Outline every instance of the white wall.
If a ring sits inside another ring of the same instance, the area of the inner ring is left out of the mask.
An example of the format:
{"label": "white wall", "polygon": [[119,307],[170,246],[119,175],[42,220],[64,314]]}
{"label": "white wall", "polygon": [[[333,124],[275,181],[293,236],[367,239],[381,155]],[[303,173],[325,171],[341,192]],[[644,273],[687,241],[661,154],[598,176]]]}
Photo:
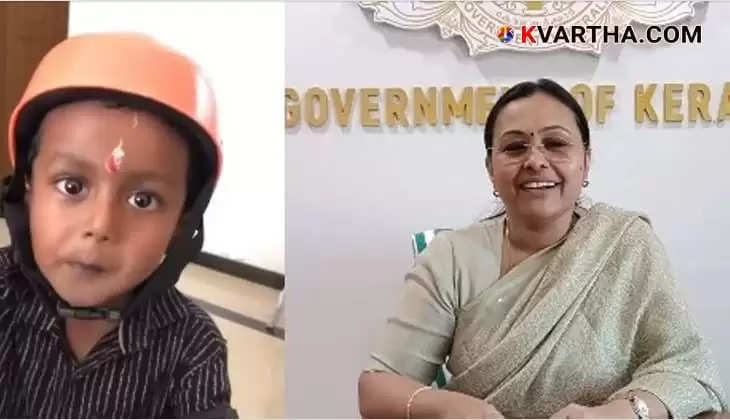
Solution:
{"label": "white wall", "polygon": [[284,4],[273,2],[71,2],[70,7],[69,34],[120,30],[146,33],[190,56],[199,63],[213,83],[219,106],[219,128],[224,150],[224,166],[219,185],[205,217],[206,228],[205,251],[278,272],[284,273],[284,156],[283,125],[281,121],[281,94],[284,75]]}
{"label": "white wall", "polygon": [[[712,89],[711,111],[715,112],[729,65],[730,3],[712,3],[699,6],[694,23],[703,25],[702,45],[648,46],[612,45],[601,58],[567,51],[541,55],[493,54],[470,59],[461,40],[441,40],[436,29],[412,32],[372,23],[371,15],[352,2],[311,4],[288,3],[286,11],[286,85],[300,90],[315,86],[330,88],[503,85],[545,76],[569,85],[578,82],[616,84],[615,107],[604,127],[593,125],[594,163],[588,192],[594,199],[648,212],[668,250],[686,297],[721,366],[724,383],[730,386],[730,335],[727,331],[730,270],[730,178],[727,171],[730,153],[729,126],[635,126],[633,118],[633,87],[637,82],[706,82]],[[430,227],[462,226],[473,221],[491,202],[491,186],[483,168],[482,129],[458,124],[450,128],[384,129],[363,130],[355,113],[353,128],[343,130],[331,120],[325,128],[312,129],[305,124],[288,130],[286,143],[287,247],[288,304],[286,415],[290,417],[350,417],[356,415],[356,382],[359,373],[400,292],[404,274],[411,264],[409,234]]]}

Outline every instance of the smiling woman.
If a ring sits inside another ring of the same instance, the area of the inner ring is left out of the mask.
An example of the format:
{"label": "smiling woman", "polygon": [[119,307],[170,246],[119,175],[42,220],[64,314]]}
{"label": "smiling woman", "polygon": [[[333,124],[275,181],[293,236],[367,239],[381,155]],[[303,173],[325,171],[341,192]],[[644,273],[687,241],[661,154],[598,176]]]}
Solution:
{"label": "smiling woman", "polygon": [[[646,216],[602,203],[587,207],[579,203],[580,190],[588,185],[591,150],[589,127],[581,108],[570,93],[551,80],[518,83],[500,97],[487,118],[484,135],[487,170],[496,194],[504,203],[504,211],[463,229],[437,234],[406,277],[405,295],[396,315],[388,322],[383,340],[372,353],[368,368],[359,379],[360,413],[366,417],[475,418],[583,418],[686,417],[727,409],[717,370],[680,297],[665,253]],[[445,360],[453,377],[443,390],[428,388]]]}

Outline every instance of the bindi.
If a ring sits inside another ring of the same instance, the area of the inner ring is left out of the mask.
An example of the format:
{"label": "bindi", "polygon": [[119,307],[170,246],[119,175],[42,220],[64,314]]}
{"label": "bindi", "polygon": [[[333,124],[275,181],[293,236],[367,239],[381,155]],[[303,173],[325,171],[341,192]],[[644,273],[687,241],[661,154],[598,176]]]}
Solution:
{"label": "bindi", "polygon": [[123,139],[120,138],[118,145],[114,148],[108,157],[106,158],[104,166],[108,173],[113,174],[120,170],[125,156],[125,153],[123,147]]}

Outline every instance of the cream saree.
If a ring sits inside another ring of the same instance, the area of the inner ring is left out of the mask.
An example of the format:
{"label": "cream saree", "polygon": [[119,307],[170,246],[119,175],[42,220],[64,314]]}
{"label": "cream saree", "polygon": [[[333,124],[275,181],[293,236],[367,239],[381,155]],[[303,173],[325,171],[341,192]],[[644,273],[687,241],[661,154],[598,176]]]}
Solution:
{"label": "cream saree", "polygon": [[462,230],[439,234],[417,261],[406,282],[406,292],[397,316],[390,319],[380,346],[372,354],[369,368],[407,375],[426,384],[432,381],[438,366],[448,357],[448,367],[453,376],[446,388],[487,400],[508,417],[548,417],[567,404],[597,405],[632,388],[654,393],[666,406],[672,417],[690,417],[705,411],[727,409],[717,370],[678,294],[664,251],[645,217],[599,203],[583,214],[563,242],[532,256],[499,279],[503,218],[492,219]]}

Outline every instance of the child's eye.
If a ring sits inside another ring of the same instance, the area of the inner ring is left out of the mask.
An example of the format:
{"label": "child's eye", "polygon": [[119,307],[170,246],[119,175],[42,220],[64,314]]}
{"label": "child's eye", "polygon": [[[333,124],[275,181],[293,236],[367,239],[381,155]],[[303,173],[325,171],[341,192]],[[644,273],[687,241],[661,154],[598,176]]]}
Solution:
{"label": "child's eye", "polygon": [[149,193],[143,192],[136,192],[129,198],[128,202],[133,206],[140,209],[147,210],[153,210],[159,207],[160,202],[154,195]]}
{"label": "child's eye", "polygon": [[56,188],[62,193],[68,196],[74,197],[84,192],[84,186],[82,182],[77,179],[70,178],[66,178],[59,181],[55,184]]}

